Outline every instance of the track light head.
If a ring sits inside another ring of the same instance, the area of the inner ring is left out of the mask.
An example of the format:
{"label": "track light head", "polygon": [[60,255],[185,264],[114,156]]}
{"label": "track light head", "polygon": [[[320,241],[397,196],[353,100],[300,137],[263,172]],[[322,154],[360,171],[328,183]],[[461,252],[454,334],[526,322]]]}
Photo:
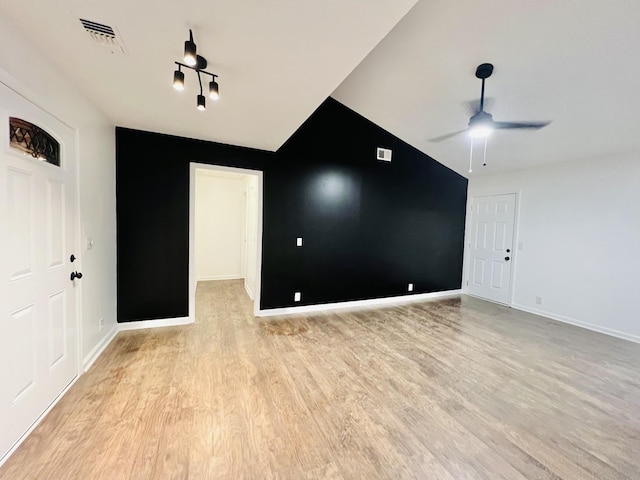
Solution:
{"label": "track light head", "polygon": [[197,97],[197,109],[201,111],[207,110],[206,109],[206,100],[204,95],[200,94]]}
{"label": "track light head", "polygon": [[216,83],[215,78],[209,83],[209,98],[213,100],[218,100],[219,98],[219,86],[217,82]]}
{"label": "track light head", "polygon": [[189,40],[185,41],[184,48],[184,62],[189,66],[194,68],[197,64],[197,60],[196,45],[193,39],[192,31],[190,30]]}
{"label": "track light head", "polygon": [[174,78],[173,85],[174,89],[180,91],[184,90],[184,73],[179,69],[175,71],[174,72]]}

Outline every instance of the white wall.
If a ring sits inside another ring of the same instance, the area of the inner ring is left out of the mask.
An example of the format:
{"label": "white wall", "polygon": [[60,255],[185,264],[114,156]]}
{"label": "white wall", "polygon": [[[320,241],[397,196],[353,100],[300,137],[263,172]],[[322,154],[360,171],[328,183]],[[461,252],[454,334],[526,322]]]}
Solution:
{"label": "white wall", "polygon": [[[517,223],[515,237],[512,306],[553,318],[640,342],[640,304],[636,301],[639,291],[637,279],[640,269],[640,155],[622,155],[598,160],[566,163],[538,169],[474,178],[469,181],[469,201],[475,196],[515,192],[518,196]],[[543,297],[542,305],[536,305],[535,296]],[[465,279],[468,266],[465,262]]]}
{"label": "white wall", "polygon": [[195,217],[195,267],[197,280],[213,280],[239,278],[244,278],[245,254],[245,227],[246,205],[245,190],[246,180],[242,175],[204,170],[196,170]]}
{"label": "white wall", "polygon": [[[93,250],[87,251],[83,248],[78,256],[84,277],[81,286],[82,310],[82,354],[86,360],[102,346],[116,327],[116,228],[115,205],[115,136],[114,127],[74,86],[71,79],[67,77],[34,48],[21,32],[5,18],[0,17],[0,74],[2,81],[34,103],[76,129],[76,137],[79,168],[81,233],[94,239]],[[99,319],[104,317],[104,328],[99,332]]]}

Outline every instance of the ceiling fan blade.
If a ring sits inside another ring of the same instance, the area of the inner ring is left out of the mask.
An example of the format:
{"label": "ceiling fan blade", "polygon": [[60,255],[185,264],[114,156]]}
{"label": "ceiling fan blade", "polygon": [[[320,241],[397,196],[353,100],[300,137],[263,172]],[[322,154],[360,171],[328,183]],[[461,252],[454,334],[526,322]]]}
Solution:
{"label": "ceiling fan blade", "polygon": [[433,143],[437,143],[446,140],[462,133],[466,132],[469,129],[464,129],[456,132],[451,133],[437,137],[430,139],[429,141]]}
{"label": "ceiling fan blade", "polygon": [[495,129],[539,129],[544,127],[550,124],[550,121],[544,122],[500,122],[494,121],[493,124]]}

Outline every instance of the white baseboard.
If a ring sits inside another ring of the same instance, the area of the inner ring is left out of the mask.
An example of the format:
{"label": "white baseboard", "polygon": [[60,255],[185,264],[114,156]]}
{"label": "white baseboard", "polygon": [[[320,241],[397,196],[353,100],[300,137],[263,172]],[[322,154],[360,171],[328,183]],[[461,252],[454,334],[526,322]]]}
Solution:
{"label": "white baseboard", "polygon": [[512,308],[548,318],[553,320],[572,325],[596,332],[622,339],[637,343],[640,343],[640,336],[635,335],[613,329],[590,323],[577,320],[573,318],[560,315],[518,304],[511,304]]}
{"label": "white baseboard", "polygon": [[83,371],[86,372],[90,369],[93,364],[97,359],[103,352],[115,337],[119,330],[117,323],[106,336],[93,348],[89,354],[85,356],[83,364]]}
{"label": "white baseboard", "polygon": [[241,279],[245,278],[242,275],[238,274],[233,274],[231,275],[225,275],[203,276],[198,276],[196,277],[196,281],[205,281],[226,280],[234,280]]}
{"label": "white baseboard", "polygon": [[135,330],[149,328],[155,328],[184,325],[194,323],[194,320],[190,317],[175,317],[177,318],[158,319],[130,322],[125,322],[116,324],[100,343],[84,358],[84,371],[86,373],[120,331]]}
{"label": "white baseboard", "polygon": [[65,395],[81,376],[83,372],[79,372],[76,376],[64,389],[35,421],[13,446],[0,460],[0,468],[5,463],[18,448],[44,419],[47,415]]}
{"label": "white baseboard", "polygon": [[325,304],[310,305],[295,307],[290,307],[259,310],[257,316],[261,317],[290,314],[295,314],[352,308],[357,308],[375,306],[381,306],[399,304],[413,303],[459,295],[461,294],[461,289],[439,292],[427,293],[362,300]]}
{"label": "white baseboard", "polygon": [[253,292],[245,280],[244,285],[244,287],[251,300],[254,300],[254,296]]}
{"label": "white baseboard", "polygon": [[119,331],[137,330],[139,329],[156,328],[174,326],[185,325],[194,323],[194,319],[190,317],[175,317],[177,318],[156,319],[118,323]]}

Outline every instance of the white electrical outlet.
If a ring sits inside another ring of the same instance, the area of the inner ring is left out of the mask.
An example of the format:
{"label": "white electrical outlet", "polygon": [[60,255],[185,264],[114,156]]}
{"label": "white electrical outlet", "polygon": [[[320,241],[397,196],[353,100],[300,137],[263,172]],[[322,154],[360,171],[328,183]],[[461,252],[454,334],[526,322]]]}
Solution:
{"label": "white electrical outlet", "polygon": [[407,290],[410,292],[413,291],[414,286],[413,283],[409,283],[408,286]]}
{"label": "white electrical outlet", "polygon": [[86,249],[87,251],[92,249],[93,247],[93,243],[94,243],[92,238],[91,237],[87,237],[86,240]]}
{"label": "white electrical outlet", "polygon": [[535,301],[537,305],[542,305],[543,300],[541,296],[536,296]]}
{"label": "white electrical outlet", "polygon": [[298,302],[301,301],[301,292],[295,292],[294,295],[294,302]]}
{"label": "white electrical outlet", "polygon": [[102,331],[104,327],[104,319],[102,316],[99,320],[99,332],[103,332]]}
{"label": "white electrical outlet", "polygon": [[303,243],[303,241],[302,237],[297,237],[296,242],[296,246],[298,247],[302,247]]}

